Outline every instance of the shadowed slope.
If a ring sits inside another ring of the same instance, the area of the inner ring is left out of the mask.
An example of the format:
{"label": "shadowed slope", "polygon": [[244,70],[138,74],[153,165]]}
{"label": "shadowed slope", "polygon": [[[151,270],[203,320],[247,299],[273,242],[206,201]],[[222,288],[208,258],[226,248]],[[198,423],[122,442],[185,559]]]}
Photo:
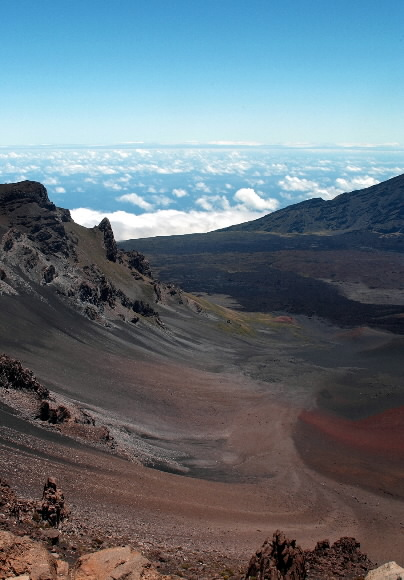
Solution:
{"label": "shadowed slope", "polygon": [[370,325],[403,334],[404,280],[404,176],[399,176],[371,188],[343,194],[330,201],[320,199],[310,200],[285,208],[257,220],[212,233],[124,241],[119,245],[127,250],[135,247],[146,254],[154,270],[163,281],[172,280],[188,291],[228,295],[243,308],[250,311],[285,311],[291,314],[315,315],[345,326]]}
{"label": "shadowed slope", "polygon": [[220,231],[264,231],[276,233],[333,233],[358,230],[374,231],[381,233],[404,233],[404,174],[365,189],[342,194],[329,201],[325,201],[320,198],[307,200],[287,207],[253,221],[229,227]]}

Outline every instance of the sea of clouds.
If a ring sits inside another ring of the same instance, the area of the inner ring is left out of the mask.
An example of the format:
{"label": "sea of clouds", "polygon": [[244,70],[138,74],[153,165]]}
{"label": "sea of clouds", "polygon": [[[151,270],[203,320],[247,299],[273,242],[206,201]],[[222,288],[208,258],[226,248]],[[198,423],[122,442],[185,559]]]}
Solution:
{"label": "sea of clouds", "polygon": [[56,205],[70,209],[75,221],[87,227],[96,226],[106,215],[110,220],[117,240],[164,235],[205,232],[254,219],[291,204],[315,197],[330,199],[341,193],[368,187],[404,172],[404,150],[399,148],[333,148],[316,149],[291,147],[193,146],[170,147],[139,144],[129,144],[112,147],[50,146],[0,148],[0,182],[5,183],[22,181],[27,179],[39,181],[47,187],[49,197]]}

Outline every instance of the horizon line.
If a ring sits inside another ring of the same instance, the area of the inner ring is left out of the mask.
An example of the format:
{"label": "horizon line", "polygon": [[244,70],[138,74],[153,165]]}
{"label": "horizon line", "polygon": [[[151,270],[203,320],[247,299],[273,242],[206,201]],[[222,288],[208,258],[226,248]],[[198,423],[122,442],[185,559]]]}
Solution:
{"label": "horizon line", "polygon": [[221,140],[222,141],[206,141],[202,142],[194,141],[163,142],[153,141],[129,141],[105,143],[40,143],[8,144],[0,145],[0,149],[21,148],[101,148],[129,148],[152,149],[157,147],[166,148],[207,148],[222,149],[235,148],[258,149],[272,148],[275,149],[302,149],[347,150],[351,149],[362,150],[393,149],[400,150],[404,148],[404,144],[400,143],[321,143],[299,142],[271,143],[262,143],[258,142]]}

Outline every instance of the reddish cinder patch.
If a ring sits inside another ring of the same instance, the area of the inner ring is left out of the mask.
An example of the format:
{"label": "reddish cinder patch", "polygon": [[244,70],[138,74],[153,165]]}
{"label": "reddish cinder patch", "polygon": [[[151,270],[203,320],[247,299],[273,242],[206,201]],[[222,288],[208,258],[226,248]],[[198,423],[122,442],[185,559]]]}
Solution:
{"label": "reddish cinder patch", "polygon": [[303,411],[300,415],[300,419],[305,423],[315,428],[322,433],[336,440],[341,443],[368,451],[372,453],[388,453],[404,457],[404,406],[395,409],[391,409],[364,419],[354,421],[341,418],[328,414],[315,411]]}
{"label": "reddish cinder patch", "polygon": [[284,315],[282,315],[274,318],[274,321],[284,323],[297,325],[297,321],[292,317]]}

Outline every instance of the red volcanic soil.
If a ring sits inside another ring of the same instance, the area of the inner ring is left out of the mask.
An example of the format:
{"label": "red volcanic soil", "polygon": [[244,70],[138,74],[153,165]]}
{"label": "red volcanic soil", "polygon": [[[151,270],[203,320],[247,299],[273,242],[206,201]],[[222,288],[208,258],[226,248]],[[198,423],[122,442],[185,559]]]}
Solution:
{"label": "red volcanic soil", "polygon": [[297,324],[297,321],[293,317],[285,315],[281,315],[274,318],[275,323],[276,322],[278,322],[290,324]]}
{"label": "red volcanic soil", "polygon": [[300,416],[300,420],[318,430],[320,435],[324,435],[350,447],[360,449],[373,454],[379,454],[390,455],[396,459],[404,458],[404,406],[394,409],[390,409],[373,416],[355,421],[345,419],[316,411],[303,411]]}
{"label": "red volcanic soil", "polygon": [[[317,411],[304,411],[300,414],[294,437],[297,448],[306,464],[319,473],[338,481],[372,491],[382,497],[390,497],[402,501],[404,497],[404,406],[397,409],[391,409],[370,417],[356,421],[339,418],[330,414]],[[404,520],[399,525],[399,534],[404,534]]]}

